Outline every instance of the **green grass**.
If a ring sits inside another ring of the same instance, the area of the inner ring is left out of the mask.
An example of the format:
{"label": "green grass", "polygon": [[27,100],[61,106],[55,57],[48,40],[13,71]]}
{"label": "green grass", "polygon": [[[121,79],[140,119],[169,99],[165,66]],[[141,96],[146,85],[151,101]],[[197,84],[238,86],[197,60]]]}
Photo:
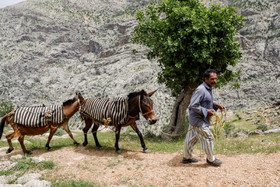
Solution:
{"label": "green grass", "polygon": [[245,131],[252,131],[256,129],[256,125],[254,125],[258,119],[259,120],[262,121],[263,119],[258,116],[258,113],[255,113],[251,115],[248,115],[246,112],[242,111],[238,111],[240,112],[235,112],[231,117],[227,119],[227,122],[234,123],[236,129],[241,129]]}
{"label": "green grass", "polygon": [[52,186],[59,187],[96,187],[101,185],[98,185],[92,182],[84,181],[78,180],[80,181],[68,180],[59,180],[53,179],[52,181],[51,179]]}
{"label": "green grass", "polygon": [[270,153],[279,152],[280,150],[280,138],[279,134],[269,134],[271,135],[259,136],[250,136],[246,138],[227,138],[229,139],[222,138],[218,140],[215,144],[215,152],[218,154],[231,155],[235,154],[254,153]]}
{"label": "green grass", "polygon": [[[280,138],[279,134],[271,134],[263,136],[251,136],[243,138],[233,138],[235,137],[228,138],[220,137],[215,144],[215,153],[228,155],[232,154],[253,153],[269,153],[276,152],[280,151]],[[170,141],[164,140],[160,137],[146,136],[145,135],[144,140],[150,152],[162,151],[163,152],[175,152],[182,151],[184,146],[185,134]],[[119,147],[124,151],[143,151],[138,136],[126,134],[121,134],[119,142]],[[98,139],[104,150],[109,151],[115,151],[115,133],[112,131],[104,133],[98,132]],[[35,139],[31,136],[27,136],[24,138],[32,143],[30,144],[26,144],[26,149],[32,150],[45,149],[45,145],[47,141],[47,137],[42,140]],[[53,149],[60,149],[64,147],[74,147],[77,145],[73,145],[72,141],[69,136],[69,138],[65,138],[53,139],[50,144]],[[91,133],[88,133],[88,140],[89,144],[87,145],[88,149],[97,149]],[[74,135],[74,137],[81,145],[84,139],[82,131]],[[7,141],[0,141],[0,147],[8,146]],[[15,150],[21,150],[19,143],[14,144]],[[196,146],[196,149],[200,149],[199,142]]]}
{"label": "green grass", "polygon": [[[53,161],[43,161],[39,162],[35,161],[31,158],[25,156],[23,158],[16,160],[16,165],[8,170],[4,171],[0,171],[0,176],[3,176],[14,175],[18,178],[29,172],[33,172],[45,170],[51,170],[54,168],[54,164]],[[11,184],[15,182],[16,181],[10,181]]]}
{"label": "green grass", "polygon": [[50,169],[50,170],[54,168],[54,164],[53,161],[45,161],[37,162],[32,159],[33,158],[24,157],[24,158],[17,160],[17,164],[9,171],[15,172],[18,174],[15,176],[19,177],[23,176],[25,173],[32,170],[33,171],[40,170],[40,171],[48,169]]}
{"label": "green grass", "polygon": [[0,171],[0,176],[5,176],[12,175],[14,173],[10,171]]}
{"label": "green grass", "polygon": [[[215,142],[215,153],[218,154],[230,155],[234,154],[251,153],[271,153],[280,151],[280,138],[279,134],[270,134],[272,135],[258,136],[251,136],[244,138],[218,138],[217,142]],[[185,136],[171,141],[165,141],[159,138],[152,138],[154,139],[146,138],[145,140],[146,144],[150,151],[155,152],[153,151],[175,152],[184,150],[183,149]],[[131,147],[131,150],[137,150],[141,149],[137,141],[134,136],[130,142],[132,143],[128,146],[129,142],[125,143],[125,147]],[[201,150],[199,142],[195,148]]]}

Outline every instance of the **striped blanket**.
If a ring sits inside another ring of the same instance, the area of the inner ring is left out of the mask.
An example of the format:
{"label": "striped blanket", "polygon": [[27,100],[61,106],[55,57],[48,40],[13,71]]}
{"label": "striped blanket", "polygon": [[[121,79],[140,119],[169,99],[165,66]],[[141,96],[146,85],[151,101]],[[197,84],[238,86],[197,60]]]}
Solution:
{"label": "striped blanket", "polygon": [[15,123],[30,127],[43,127],[52,124],[59,124],[63,122],[65,118],[65,116],[62,109],[62,106],[55,105],[51,105],[49,106],[39,106],[23,107],[17,108],[15,112],[14,121]]}
{"label": "striped blanket", "polygon": [[[81,114],[83,118],[84,116],[89,117],[95,121],[103,124],[107,123],[105,121],[109,119],[113,123],[110,124],[116,126],[119,125],[124,124],[127,122],[128,118],[128,100],[129,99],[120,97],[112,99],[104,98],[100,98],[92,97],[94,98],[89,98],[81,105],[80,110],[80,114]],[[107,125],[111,123],[109,122]]]}

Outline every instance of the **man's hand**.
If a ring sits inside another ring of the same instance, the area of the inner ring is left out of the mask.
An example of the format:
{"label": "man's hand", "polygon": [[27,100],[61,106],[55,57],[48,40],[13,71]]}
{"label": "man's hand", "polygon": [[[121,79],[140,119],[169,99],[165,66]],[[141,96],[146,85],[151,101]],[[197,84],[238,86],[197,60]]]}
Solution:
{"label": "man's hand", "polygon": [[215,111],[212,109],[208,109],[208,116],[211,116],[209,117],[213,116]]}
{"label": "man's hand", "polygon": [[226,109],[225,106],[218,104],[220,105],[216,105],[213,107],[220,109],[222,111],[224,111]]}

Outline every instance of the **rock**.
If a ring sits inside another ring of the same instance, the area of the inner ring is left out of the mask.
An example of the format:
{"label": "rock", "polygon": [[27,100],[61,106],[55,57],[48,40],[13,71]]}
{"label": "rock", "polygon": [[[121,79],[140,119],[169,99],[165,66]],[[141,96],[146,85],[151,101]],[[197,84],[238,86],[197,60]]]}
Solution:
{"label": "rock", "polygon": [[17,179],[17,183],[20,184],[25,184],[32,180],[39,180],[41,176],[41,174],[39,173],[28,173],[30,174],[26,174],[21,177]]}
{"label": "rock", "polygon": [[100,53],[102,50],[102,46],[97,42],[90,40],[89,43],[89,52],[96,53]]}
{"label": "rock", "polygon": [[17,177],[14,175],[7,175],[9,176],[2,175],[4,176],[0,176],[0,187],[2,187],[2,185],[5,185],[3,187],[6,187],[5,184],[9,184],[10,182],[15,181]]}
{"label": "rock", "polygon": [[276,129],[272,129],[265,131],[264,130],[264,134],[271,134],[276,133],[280,133],[280,128],[274,128]]}
{"label": "rock", "polygon": [[[6,150],[10,147],[2,147],[1,146],[0,151]],[[7,141],[6,139],[5,141]]]}
{"label": "rock", "polygon": [[[18,139],[12,139],[12,143],[15,144],[19,143]],[[24,144],[32,144],[30,141],[26,140],[24,140]]]}
{"label": "rock", "polygon": [[[84,96],[112,97],[125,96],[129,93],[143,89],[150,91],[160,88],[153,97],[155,110],[158,120],[157,124],[159,128],[169,123],[171,113],[175,98],[171,97],[169,89],[164,85],[158,83],[157,74],[161,71],[157,61],[146,59],[147,48],[139,45],[132,44],[130,40],[133,35],[133,29],[137,23],[134,12],[149,4],[150,0],[139,1],[123,0],[113,0],[109,2],[101,0],[95,0],[93,7],[89,1],[56,1],[46,0],[41,2],[26,1],[0,10],[1,43],[0,52],[0,87],[1,101],[6,100],[10,101],[16,106],[23,106],[45,104],[60,104],[64,101],[73,97],[77,89],[84,91]],[[280,89],[276,74],[280,71],[280,60],[279,39],[280,27],[279,6],[277,1],[265,0],[261,2],[264,8],[260,9],[257,1],[251,0],[244,4],[240,1],[216,0],[208,4],[214,3],[237,7],[237,11],[245,15],[244,27],[239,28],[239,33],[236,37],[242,46],[242,57],[237,66],[231,68],[235,71],[243,71],[238,80],[241,89],[234,89],[231,83],[228,85],[214,91],[216,101],[225,105],[229,110],[252,109],[268,105],[280,99]],[[78,128],[84,126],[79,120],[68,122],[72,128]],[[146,122],[143,118],[137,123],[140,128],[145,128]],[[155,127],[151,133],[159,134]],[[136,54],[131,53],[134,49],[140,52]]]}
{"label": "rock", "polygon": [[248,135],[242,132],[237,132],[236,135],[236,137],[248,137]]}
{"label": "rock", "polygon": [[264,134],[262,130],[256,129],[256,130],[249,132],[248,136],[249,134],[249,136],[254,135],[263,135]]}
{"label": "rock", "polygon": [[10,160],[15,161],[13,160],[17,160],[23,158],[23,155],[21,154],[16,154],[18,155],[14,155],[10,157]]}
{"label": "rock", "polygon": [[[276,106],[280,106],[280,101],[276,101],[278,102],[273,103],[273,106],[278,107]],[[279,75],[280,77],[280,74]]]}
{"label": "rock", "polygon": [[38,186],[45,187],[51,187],[51,182],[43,180],[30,180],[30,181],[24,184],[23,187],[40,187]]}
{"label": "rock", "polygon": [[16,162],[8,161],[4,161],[0,162],[0,171],[6,171],[14,167],[17,163]]}
{"label": "rock", "polygon": [[34,160],[36,162],[41,162],[46,160],[42,157],[31,157],[33,161]]}
{"label": "rock", "polygon": [[[17,187],[21,186],[28,187],[35,187],[40,186],[49,187],[51,186],[51,182],[44,180],[40,180],[41,176],[41,174],[39,173],[30,173],[26,174],[19,178],[15,175],[18,173],[13,171],[11,175],[6,175],[0,176],[0,187]],[[0,160],[4,160],[0,162],[0,171],[7,171],[14,167],[17,163],[18,162],[15,162],[7,160],[8,159],[9,159],[8,157],[4,157],[6,158]],[[14,155],[10,157],[10,159],[10,160],[17,160],[22,158],[22,155]],[[38,157],[32,157],[32,159],[38,162],[40,162],[44,160],[44,158]],[[16,183],[18,184],[13,184]]]}
{"label": "rock", "polygon": [[22,187],[22,185],[20,184],[2,184],[4,185],[0,184],[0,187]]}
{"label": "rock", "polygon": [[132,132],[128,133],[133,136],[137,136],[137,133]]}

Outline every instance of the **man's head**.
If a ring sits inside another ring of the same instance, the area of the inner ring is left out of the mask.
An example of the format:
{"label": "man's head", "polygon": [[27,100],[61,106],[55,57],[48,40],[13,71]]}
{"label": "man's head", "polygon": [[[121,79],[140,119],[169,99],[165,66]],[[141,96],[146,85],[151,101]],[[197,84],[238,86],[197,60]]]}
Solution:
{"label": "man's head", "polygon": [[207,85],[211,87],[215,86],[217,79],[217,74],[215,70],[213,69],[207,69],[204,73],[204,81]]}

